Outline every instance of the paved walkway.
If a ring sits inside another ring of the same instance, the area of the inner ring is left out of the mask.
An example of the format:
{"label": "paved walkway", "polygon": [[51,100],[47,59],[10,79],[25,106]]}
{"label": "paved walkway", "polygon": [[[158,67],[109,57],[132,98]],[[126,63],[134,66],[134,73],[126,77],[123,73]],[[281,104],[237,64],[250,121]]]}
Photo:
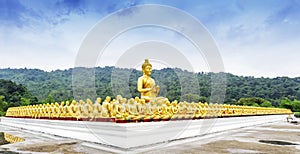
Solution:
{"label": "paved walkway", "polygon": [[[14,151],[22,153],[64,153],[68,154],[81,153],[89,153],[93,154],[98,153],[140,153],[151,154],[162,153],[179,154],[183,153],[202,154],[200,153],[207,154],[246,153],[261,153],[284,154],[289,153],[294,154],[300,154],[300,142],[300,123],[299,125],[288,123],[284,120],[257,126],[250,127],[214,134],[205,135],[200,137],[187,139],[150,147],[147,149],[138,149],[128,152],[123,152],[119,149],[112,147],[105,146],[93,143],[85,142],[39,133],[37,133],[26,130],[0,125],[0,132],[4,132],[24,138],[26,141],[17,143],[4,145],[0,146],[0,153],[4,151]],[[295,145],[277,145],[279,144],[297,144]]]}

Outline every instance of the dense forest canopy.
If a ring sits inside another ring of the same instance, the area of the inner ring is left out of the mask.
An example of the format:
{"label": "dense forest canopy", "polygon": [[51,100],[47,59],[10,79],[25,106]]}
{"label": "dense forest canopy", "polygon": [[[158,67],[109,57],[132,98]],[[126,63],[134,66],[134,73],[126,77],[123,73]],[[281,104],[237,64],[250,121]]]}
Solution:
{"label": "dense forest canopy", "polygon": [[[239,104],[246,104],[250,102],[243,98],[252,98],[255,104],[269,106],[270,104],[274,106],[279,106],[282,101],[287,99],[291,101],[296,100],[300,100],[300,77],[296,78],[283,77],[271,78],[259,78],[238,76],[228,73],[194,73],[175,68],[166,68],[161,70],[153,70],[152,76],[161,88],[160,95],[168,98],[171,100],[180,100],[209,102],[213,98],[210,96],[214,93],[218,94],[224,92],[226,98],[214,99],[214,101],[225,100],[222,102],[213,102],[216,103]],[[138,77],[142,75],[142,72],[134,69],[122,69],[113,67],[95,68],[73,68],[65,70],[58,70],[50,72],[46,72],[38,69],[0,69],[0,79],[10,80],[17,83],[25,86],[32,95],[37,97],[39,102],[42,103],[57,101],[57,102],[74,99],[82,99],[98,97],[104,98],[106,96],[110,96],[114,97],[119,94],[125,97],[132,97],[139,96],[136,87]],[[218,85],[223,88],[213,88],[216,79]],[[226,89],[226,91],[217,91],[221,89]],[[221,76],[221,80],[217,79]]]}
{"label": "dense forest canopy", "polygon": [[0,115],[4,115],[5,114],[4,112],[10,107],[24,105],[34,104],[38,103],[38,99],[30,94],[26,88],[22,85],[21,84],[19,85],[11,81],[0,79]]}

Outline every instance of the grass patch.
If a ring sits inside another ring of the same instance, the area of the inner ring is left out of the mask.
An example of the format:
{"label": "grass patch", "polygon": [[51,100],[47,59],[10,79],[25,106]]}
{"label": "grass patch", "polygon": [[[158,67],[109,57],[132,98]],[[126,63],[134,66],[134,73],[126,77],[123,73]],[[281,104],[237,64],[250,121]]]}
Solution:
{"label": "grass patch", "polygon": [[300,118],[300,112],[294,112],[295,117]]}

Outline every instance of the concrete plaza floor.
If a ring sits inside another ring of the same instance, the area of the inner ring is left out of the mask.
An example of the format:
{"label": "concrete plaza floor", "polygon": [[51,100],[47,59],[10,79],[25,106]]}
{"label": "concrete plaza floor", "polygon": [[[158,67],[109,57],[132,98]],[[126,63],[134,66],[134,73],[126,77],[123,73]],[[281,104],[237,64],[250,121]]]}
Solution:
{"label": "concrete plaza floor", "polygon": [[[153,146],[139,149],[134,149],[127,151],[113,147],[106,146],[94,143],[80,141],[46,134],[33,132],[32,131],[6,126],[0,124],[0,132],[5,132],[9,134],[24,138],[26,141],[11,144],[1,145],[0,148],[0,153],[8,152],[9,151],[21,153],[62,153],[66,154],[81,153],[93,154],[100,153],[135,153],[154,154],[158,153],[183,154],[187,153],[198,154],[216,154],[254,153],[258,153],[265,154],[269,153],[276,154],[284,154],[289,153],[294,154],[300,154],[300,125],[289,123],[282,119],[281,121],[255,126],[243,128],[217,133],[204,135],[199,137],[180,140]],[[296,144],[294,145],[277,145],[279,144]]]}

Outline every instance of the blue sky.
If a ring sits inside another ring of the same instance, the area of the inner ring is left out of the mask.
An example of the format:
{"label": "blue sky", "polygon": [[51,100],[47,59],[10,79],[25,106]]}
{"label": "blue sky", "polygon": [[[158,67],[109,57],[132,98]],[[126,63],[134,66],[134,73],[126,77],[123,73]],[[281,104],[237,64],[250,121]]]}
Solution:
{"label": "blue sky", "polygon": [[[274,77],[279,76],[300,77],[300,69],[298,66],[300,54],[300,1],[294,0],[228,0],[220,1],[214,0],[206,1],[202,0],[198,1],[183,1],[179,0],[165,1],[148,0],[140,1],[89,0],[87,1],[65,0],[56,1],[52,0],[0,0],[0,68],[36,68],[48,71],[59,69],[65,69],[73,67],[78,50],[83,40],[89,31],[98,23],[110,14],[122,9],[145,4],[160,4],[175,7],[188,13],[194,17],[205,26],[212,36],[218,46],[224,65],[225,71],[238,75],[261,77]],[[146,29],[128,33],[122,36],[115,41],[103,56],[105,60],[99,62],[99,66],[115,65],[115,63],[123,52],[122,45],[141,37],[144,39],[155,39],[154,35],[163,35],[162,39],[169,40],[188,48],[184,41],[177,42],[179,36],[170,33],[163,30],[152,30]],[[210,71],[203,61],[199,60],[199,65],[195,64],[194,71]],[[181,51],[188,57],[192,59],[193,55],[188,51]],[[158,14],[157,18],[161,18]],[[126,12],[129,14],[133,12]]]}

